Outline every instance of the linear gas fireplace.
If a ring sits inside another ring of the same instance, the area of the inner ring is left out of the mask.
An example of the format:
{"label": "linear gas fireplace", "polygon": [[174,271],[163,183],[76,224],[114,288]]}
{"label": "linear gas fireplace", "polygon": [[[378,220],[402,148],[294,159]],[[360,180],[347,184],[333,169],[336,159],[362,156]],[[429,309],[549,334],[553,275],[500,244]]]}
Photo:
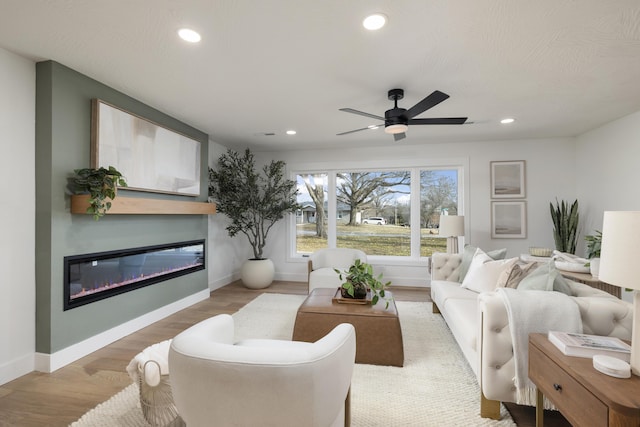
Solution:
{"label": "linear gas fireplace", "polygon": [[205,269],[205,240],[200,240],[168,244],[81,255],[69,256],[64,258],[64,311],[83,305],[116,295],[200,270]]}

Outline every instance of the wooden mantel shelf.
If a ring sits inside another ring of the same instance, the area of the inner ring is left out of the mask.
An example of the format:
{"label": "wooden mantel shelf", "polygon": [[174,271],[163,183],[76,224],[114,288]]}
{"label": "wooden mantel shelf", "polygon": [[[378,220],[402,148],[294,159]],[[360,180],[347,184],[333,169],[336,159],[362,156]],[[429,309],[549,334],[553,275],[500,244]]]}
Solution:
{"label": "wooden mantel shelf", "polygon": [[[117,197],[112,201],[112,205],[107,214],[200,214],[202,215],[215,214],[217,206],[213,203],[171,200],[126,197]],[[71,195],[71,213],[76,214],[87,214],[89,195]]]}

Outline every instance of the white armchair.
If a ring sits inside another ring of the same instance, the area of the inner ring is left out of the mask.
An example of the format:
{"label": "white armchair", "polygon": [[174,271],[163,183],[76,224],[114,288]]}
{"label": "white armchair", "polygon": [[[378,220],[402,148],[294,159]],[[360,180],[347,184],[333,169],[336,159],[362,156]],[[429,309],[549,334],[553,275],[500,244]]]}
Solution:
{"label": "white armchair", "polygon": [[367,255],[362,251],[357,249],[341,248],[326,248],[315,251],[310,257],[308,263],[308,287],[309,293],[316,288],[338,288],[341,284],[338,274],[333,270],[336,269],[342,271],[348,269],[357,258],[363,262],[367,262]]}
{"label": "white armchair", "polygon": [[303,426],[343,426],[349,423],[349,391],[355,359],[355,330],[351,324],[340,324],[316,343],[262,339],[251,339],[234,343],[234,320],[230,315],[222,314],[198,323],[176,336],[172,341],[169,353],[169,363],[173,396],[180,415],[189,427],[218,425]]}

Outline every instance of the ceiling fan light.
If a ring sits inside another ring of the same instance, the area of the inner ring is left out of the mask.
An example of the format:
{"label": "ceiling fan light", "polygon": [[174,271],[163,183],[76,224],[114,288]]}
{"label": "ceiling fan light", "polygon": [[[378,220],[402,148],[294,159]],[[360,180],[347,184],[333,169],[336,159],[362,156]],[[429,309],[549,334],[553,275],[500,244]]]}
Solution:
{"label": "ceiling fan light", "polygon": [[400,124],[392,124],[385,127],[385,133],[392,134],[396,134],[403,133],[407,131],[408,127],[406,124],[398,123]]}

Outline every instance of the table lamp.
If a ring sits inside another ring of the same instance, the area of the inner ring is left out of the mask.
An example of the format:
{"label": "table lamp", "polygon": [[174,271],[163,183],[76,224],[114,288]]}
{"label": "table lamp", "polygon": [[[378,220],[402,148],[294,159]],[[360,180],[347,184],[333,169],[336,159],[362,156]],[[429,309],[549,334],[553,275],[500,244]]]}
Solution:
{"label": "table lamp", "polygon": [[630,360],[631,370],[634,375],[640,375],[640,287],[640,276],[638,272],[638,263],[640,259],[640,211],[605,211],[602,232],[601,259],[599,280],[619,287],[634,289],[634,314],[632,330],[631,356]]}
{"label": "table lamp", "polygon": [[439,229],[439,235],[442,236],[447,237],[447,253],[454,254],[458,253],[458,236],[464,236],[464,216],[443,215],[440,216]]}

